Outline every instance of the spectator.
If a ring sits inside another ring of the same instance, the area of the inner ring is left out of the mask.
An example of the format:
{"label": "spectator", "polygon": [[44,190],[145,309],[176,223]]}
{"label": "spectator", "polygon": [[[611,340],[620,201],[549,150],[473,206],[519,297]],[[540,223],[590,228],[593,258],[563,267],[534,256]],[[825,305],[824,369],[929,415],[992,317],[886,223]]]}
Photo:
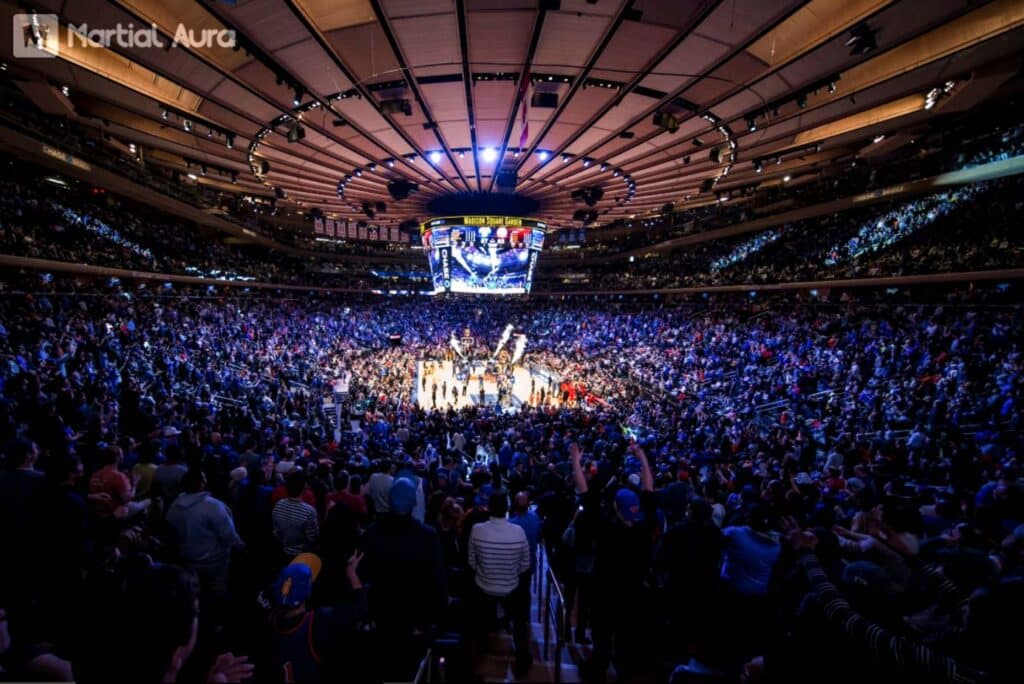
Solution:
{"label": "spectator", "polygon": [[274,535],[280,546],[282,554],[292,558],[300,553],[313,550],[319,538],[319,526],[315,508],[301,499],[306,489],[306,476],[302,470],[293,470],[285,477],[285,485],[288,495],[273,506],[272,516]]}

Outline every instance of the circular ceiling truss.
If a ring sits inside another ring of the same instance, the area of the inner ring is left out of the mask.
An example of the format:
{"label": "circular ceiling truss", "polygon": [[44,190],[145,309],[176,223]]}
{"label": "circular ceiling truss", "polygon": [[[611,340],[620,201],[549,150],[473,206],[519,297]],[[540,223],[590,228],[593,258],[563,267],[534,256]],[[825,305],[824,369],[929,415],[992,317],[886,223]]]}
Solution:
{"label": "circular ceiling truss", "polygon": [[[339,4],[332,0],[201,0],[180,10],[182,18],[235,31],[235,49],[217,53],[185,48],[170,52],[109,48],[121,58],[196,96],[190,107],[64,60],[28,60],[16,65],[90,96],[76,103],[84,117],[114,122],[118,135],[163,152],[166,165],[215,169],[239,192],[275,195],[303,208],[357,217],[366,204],[400,203],[375,221],[390,224],[422,215],[429,201],[443,195],[515,192],[539,201],[541,217],[551,225],[649,215],[682,200],[715,201],[717,188],[751,185],[837,164],[876,134],[919,123],[933,106],[910,109],[892,120],[868,116],[905,98],[922,98],[950,79],[969,84],[976,69],[1010,59],[1024,34],[1024,11],[1012,0],[996,0],[976,6],[959,2],[914,3],[907,0],[700,0],[682,7],[676,0],[357,0]],[[125,21],[158,26],[169,37],[157,0],[104,0],[62,6],[67,24]],[[419,187],[415,198],[393,199],[387,185],[397,179]],[[45,0],[37,11],[53,11]]]}

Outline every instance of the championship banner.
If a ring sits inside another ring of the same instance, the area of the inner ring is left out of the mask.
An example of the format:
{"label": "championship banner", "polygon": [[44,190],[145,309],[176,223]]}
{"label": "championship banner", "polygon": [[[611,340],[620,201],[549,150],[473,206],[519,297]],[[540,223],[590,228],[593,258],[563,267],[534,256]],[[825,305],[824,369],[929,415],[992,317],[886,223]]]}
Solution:
{"label": "championship banner", "polygon": [[325,232],[328,236],[335,237],[336,235],[336,221],[333,219],[328,219],[326,222]]}
{"label": "championship banner", "polygon": [[357,238],[361,240],[367,240],[367,227],[363,226],[357,226]]}
{"label": "championship banner", "polygon": [[400,242],[400,232],[398,228],[392,225],[389,232],[389,240],[392,242]]}
{"label": "championship banner", "polygon": [[320,235],[324,234],[324,220],[321,216],[314,219],[314,233]]}
{"label": "championship banner", "polygon": [[372,226],[367,229],[367,238],[370,240],[378,240],[378,228],[373,226]]}
{"label": "championship banner", "polygon": [[357,230],[356,226],[350,223],[346,223],[346,235],[348,239],[357,239]]}

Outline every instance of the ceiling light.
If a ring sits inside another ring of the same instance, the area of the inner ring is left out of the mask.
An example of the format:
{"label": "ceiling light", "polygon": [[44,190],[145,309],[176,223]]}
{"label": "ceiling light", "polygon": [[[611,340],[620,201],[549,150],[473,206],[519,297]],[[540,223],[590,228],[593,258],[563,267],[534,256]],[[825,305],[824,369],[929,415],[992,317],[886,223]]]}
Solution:
{"label": "ceiling light", "polygon": [[834,81],[829,81],[827,88],[827,92],[830,94],[835,94],[837,90],[836,82]]}
{"label": "ceiling light", "polygon": [[194,181],[195,181],[199,178],[193,173],[190,173],[186,176],[190,179]]}
{"label": "ceiling light", "polygon": [[606,171],[608,168],[608,164],[606,163],[602,163],[599,168],[600,168],[600,171]]}
{"label": "ceiling light", "polygon": [[763,171],[763,164],[760,160],[754,161],[753,167],[756,174],[761,174]]}
{"label": "ceiling light", "polygon": [[65,85],[61,87],[61,91],[64,96],[69,97],[70,95],[69,87]]}
{"label": "ceiling light", "polygon": [[360,177],[362,176],[362,170],[360,169],[355,169],[354,174],[355,176]]}
{"label": "ceiling light", "polygon": [[884,140],[886,136],[884,134],[880,134],[875,136],[874,137],[872,141],[872,142],[876,144],[879,143]]}
{"label": "ceiling light", "polygon": [[440,151],[434,150],[429,153],[429,159],[432,164],[436,165],[440,163],[442,158],[442,155]]}
{"label": "ceiling light", "polygon": [[390,168],[393,168],[395,165],[395,160],[392,158],[390,158],[385,161],[386,165]]}
{"label": "ceiling light", "polygon": [[183,127],[186,132],[191,132],[193,127],[193,125],[191,121],[186,119],[183,123]]}
{"label": "ceiling light", "polygon": [[757,123],[755,117],[748,117],[746,121],[747,128],[749,132],[755,132],[757,129]]}
{"label": "ceiling light", "polygon": [[297,107],[301,104],[303,93],[302,89],[296,87],[293,102],[293,106]]}
{"label": "ceiling light", "polygon": [[167,109],[163,109],[161,115],[162,120],[167,120],[169,117],[169,113]]}
{"label": "ceiling light", "polygon": [[546,150],[540,150],[537,152],[540,162],[544,162],[548,160],[551,154]]}
{"label": "ceiling light", "polygon": [[225,145],[228,150],[233,149],[235,138],[234,134],[228,134],[226,137]]}
{"label": "ceiling light", "polygon": [[562,163],[568,163],[570,159],[570,155],[566,154],[562,154],[561,159]]}
{"label": "ceiling light", "polygon": [[619,169],[614,169],[612,175],[614,177],[618,177],[620,174],[621,173]]}
{"label": "ceiling light", "polygon": [[464,150],[459,150],[458,153],[458,157],[461,159],[463,159],[465,155],[465,154]]}
{"label": "ceiling light", "polygon": [[806,108],[808,103],[806,94],[801,94],[796,98],[796,102],[799,108],[802,109]]}
{"label": "ceiling light", "polygon": [[783,182],[789,182],[791,178],[791,176],[787,174],[783,178]]}
{"label": "ceiling light", "polygon": [[481,154],[481,158],[485,163],[489,163],[494,162],[497,158],[498,152],[495,148],[491,147],[487,147],[482,150]]}
{"label": "ceiling light", "polygon": [[583,159],[583,167],[586,168],[590,166],[592,162],[593,161],[589,158],[585,157]]}
{"label": "ceiling light", "polygon": [[372,162],[368,164],[366,168],[370,171],[375,171],[377,167],[376,163]]}

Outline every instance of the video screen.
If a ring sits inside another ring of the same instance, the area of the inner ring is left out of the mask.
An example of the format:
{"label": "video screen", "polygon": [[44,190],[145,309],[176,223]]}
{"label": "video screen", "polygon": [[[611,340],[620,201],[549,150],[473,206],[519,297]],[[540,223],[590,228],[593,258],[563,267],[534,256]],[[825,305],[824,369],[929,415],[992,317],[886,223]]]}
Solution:
{"label": "video screen", "polygon": [[542,248],[546,226],[541,222],[513,217],[459,217],[447,219],[436,219],[424,224],[422,231],[423,247],[427,254],[435,293],[444,292],[479,294],[523,294],[529,292],[537,259]]}

